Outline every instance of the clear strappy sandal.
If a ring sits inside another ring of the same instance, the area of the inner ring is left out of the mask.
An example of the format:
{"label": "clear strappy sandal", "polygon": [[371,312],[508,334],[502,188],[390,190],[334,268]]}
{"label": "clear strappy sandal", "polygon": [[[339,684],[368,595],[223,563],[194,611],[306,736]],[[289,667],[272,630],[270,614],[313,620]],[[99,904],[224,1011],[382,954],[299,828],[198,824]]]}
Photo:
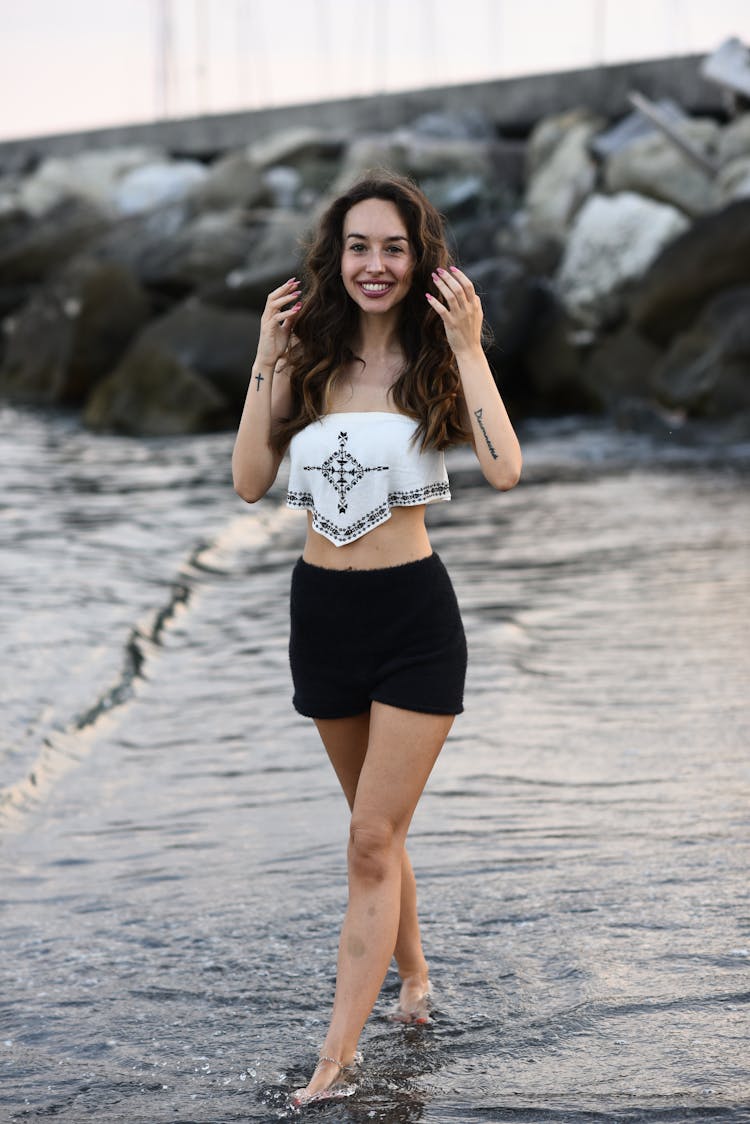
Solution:
{"label": "clear strappy sandal", "polygon": [[329,1099],[339,1099],[351,1096],[356,1092],[357,1086],[351,1079],[355,1077],[362,1062],[362,1054],[357,1052],[350,1063],[345,1065],[338,1059],[324,1055],[319,1057],[313,1075],[322,1063],[329,1063],[336,1066],[338,1071],[332,1083],[324,1089],[312,1094],[306,1094],[304,1088],[295,1090],[290,1099],[292,1106],[298,1108]]}

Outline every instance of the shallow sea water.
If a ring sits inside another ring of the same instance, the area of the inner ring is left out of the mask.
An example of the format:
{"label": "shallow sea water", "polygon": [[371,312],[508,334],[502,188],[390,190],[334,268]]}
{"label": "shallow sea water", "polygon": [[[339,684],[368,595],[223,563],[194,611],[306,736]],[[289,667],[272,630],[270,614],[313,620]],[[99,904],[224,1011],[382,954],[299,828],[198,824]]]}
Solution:
{"label": "shallow sea water", "polygon": [[[525,480],[507,495],[493,494],[462,454],[451,462],[454,501],[429,511],[433,543],[452,572],[471,647],[466,703],[417,811],[410,837],[435,995],[434,1023],[424,1028],[395,1027],[385,1017],[398,992],[393,971],[362,1037],[365,1066],[357,1094],[302,1114],[335,1122],[562,1122],[750,1120],[750,765],[747,697],[749,539],[747,449],[671,448],[573,420],[527,429]],[[281,491],[249,510],[230,492],[230,435],[148,442],[92,437],[67,420],[4,408],[0,413],[3,665],[0,716],[1,852],[0,1119],[163,1123],[296,1120],[286,1100],[316,1058],[331,998],[338,928],[345,903],[346,809],[313,727],[292,711],[286,647],[289,573],[301,547],[304,517],[280,505]]]}

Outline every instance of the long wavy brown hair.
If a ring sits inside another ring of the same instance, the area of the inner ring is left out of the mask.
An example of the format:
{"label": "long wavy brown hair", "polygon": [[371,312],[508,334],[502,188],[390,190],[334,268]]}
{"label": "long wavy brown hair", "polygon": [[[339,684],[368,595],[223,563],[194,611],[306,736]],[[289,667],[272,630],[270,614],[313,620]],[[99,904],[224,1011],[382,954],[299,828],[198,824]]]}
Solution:
{"label": "long wavy brown hair", "polygon": [[424,297],[427,290],[438,295],[431,276],[439,267],[446,268],[451,264],[441,216],[414,182],[391,173],[377,172],[361,178],[331,204],[323,215],[304,262],[302,281],[307,293],[295,323],[293,338],[285,358],[291,383],[292,404],[289,416],[276,424],[271,445],[281,454],[296,433],[325,414],[333,388],[349,364],[361,360],[351,348],[358,329],[360,309],[346,292],[341,276],[344,219],[349,210],[358,203],[372,198],[393,202],[405,224],[414,258],[410,290],[399,306],[398,337],[406,362],[391,391],[395,408],[419,422],[415,439],[423,449],[442,449],[471,439],[461,413],[462,394],[458,369],[441,320]]}

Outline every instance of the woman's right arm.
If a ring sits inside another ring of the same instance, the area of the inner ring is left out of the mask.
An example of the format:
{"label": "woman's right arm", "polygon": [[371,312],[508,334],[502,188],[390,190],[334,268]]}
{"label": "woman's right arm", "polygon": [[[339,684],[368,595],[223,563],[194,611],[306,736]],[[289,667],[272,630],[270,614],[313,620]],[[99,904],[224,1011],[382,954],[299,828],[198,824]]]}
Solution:
{"label": "woman's right arm", "polygon": [[300,295],[298,282],[293,278],[269,294],[262,317],[259,343],[232,456],[232,472],[235,491],[248,503],[256,502],[265,495],[275,480],[282,457],[271,448],[270,442],[273,423],[276,419],[287,416],[291,403],[289,379],[284,369],[283,357],[287,349],[294,321],[302,305],[298,302],[289,308],[289,302],[298,300]]}

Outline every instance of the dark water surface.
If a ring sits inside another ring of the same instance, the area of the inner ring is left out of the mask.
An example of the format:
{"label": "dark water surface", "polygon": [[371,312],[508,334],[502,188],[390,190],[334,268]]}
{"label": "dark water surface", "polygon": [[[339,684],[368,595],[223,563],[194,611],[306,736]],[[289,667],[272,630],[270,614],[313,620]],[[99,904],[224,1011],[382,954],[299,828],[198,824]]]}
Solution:
{"label": "dark water surface", "polygon": [[[525,481],[508,495],[493,494],[460,454],[453,462],[454,503],[430,511],[433,542],[453,574],[471,646],[467,701],[416,814],[410,837],[437,1005],[427,1028],[397,1028],[384,1017],[398,990],[392,973],[363,1036],[365,1071],[355,1097],[308,1110],[310,1119],[341,1122],[750,1121],[750,766],[747,695],[749,541],[747,448],[716,454],[666,447],[572,422],[527,434]],[[346,808],[311,724],[292,712],[286,651],[288,574],[301,546],[304,517],[271,499],[249,510],[230,492],[228,435],[152,442],[92,437],[67,421],[4,408],[0,413],[2,675],[0,721],[2,972],[0,995],[0,1119],[163,1123],[290,1120],[287,1092],[304,1080],[321,1042],[332,990],[337,933],[345,901]]]}

